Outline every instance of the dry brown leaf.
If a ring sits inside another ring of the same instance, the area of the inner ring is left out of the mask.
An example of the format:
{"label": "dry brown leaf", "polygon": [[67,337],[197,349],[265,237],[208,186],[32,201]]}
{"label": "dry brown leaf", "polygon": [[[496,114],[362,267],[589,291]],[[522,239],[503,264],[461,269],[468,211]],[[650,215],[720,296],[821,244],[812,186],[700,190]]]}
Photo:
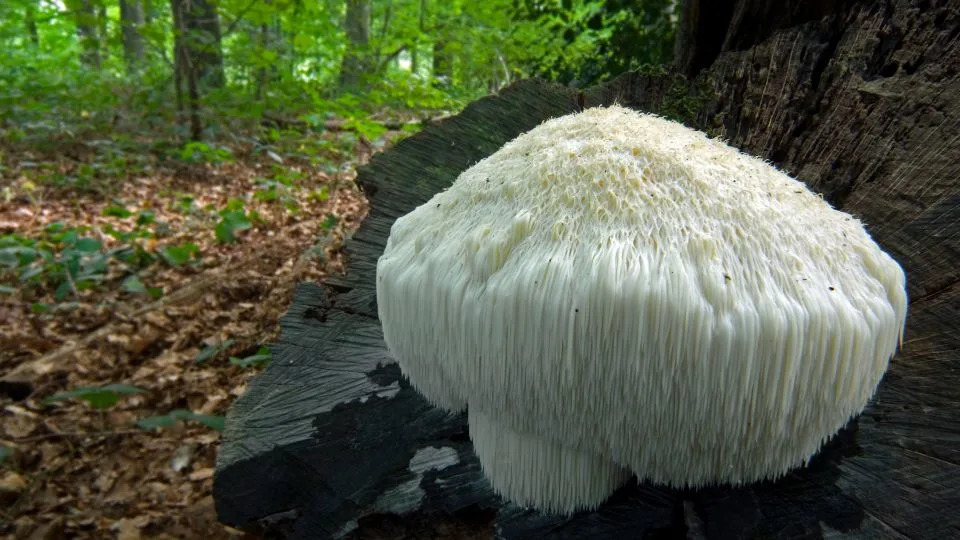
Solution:
{"label": "dry brown leaf", "polygon": [[126,518],[118,521],[111,525],[109,528],[117,534],[117,540],[138,540],[141,538],[140,527],[133,519],[126,519]]}
{"label": "dry brown leaf", "polygon": [[[0,366],[6,373],[23,365],[37,398],[15,406],[37,417],[4,409],[0,427],[10,438],[49,437],[17,450],[11,460],[25,480],[43,471],[43,480],[27,486],[15,508],[1,534],[18,532],[25,538],[111,537],[122,529],[157,538],[228,538],[243,535],[218,524],[210,492],[218,433],[196,423],[184,423],[154,432],[140,432],[131,426],[138,419],[188,407],[204,414],[222,415],[257,370],[233,368],[223,359],[198,365],[192,361],[206,338],[235,340],[227,354],[238,355],[278,335],[277,319],[286,309],[297,281],[316,280],[341,268],[343,231],[359,222],[366,207],[362,197],[353,189],[335,189],[326,203],[302,203],[300,216],[292,216],[277,205],[253,201],[248,197],[258,173],[254,163],[239,162],[218,167],[188,167],[176,176],[153,172],[118,184],[117,198],[133,211],[151,208],[174,235],[140,241],[149,251],[189,241],[199,246],[205,262],[196,269],[153,265],[138,274],[145,285],[163,289],[165,301],[157,307],[152,299],[118,290],[125,270],[111,267],[107,277],[115,282],[85,294],[71,309],[56,308],[48,315],[32,314],[29,303],[14,295],[0,303],[0,335],[10,343],[0,349]],[[133,222],[102,215],[107,199],[69,193],[66,198],[51,198],[28,212],[16,212],[24,205],[0,203],[0,229],[10,223],[19,234],[33,236],[55,220],[71,226],[88,226],[110,249],[119,245],[102,232],[107,225],[129,232]],[[229,197],[240,197],[267,219],[234,244],[219,245],[212,232],[213,222],[202,214],[182,215],[171,209],[180,192],[194,197],[198,208],[208,203],[222,209]],[[135,384],[149,393],[126,397],[105,413],[75,401],[52,409],[38,406],[41,399],[59,391],[116,382]],[[328,237],[327,259],[309,259],[301,254],[322,234],[320,225],[329,212],[338,215],[342,224]],[[170,457],[182,445],[195,445],[185,476],[170,469]],[[333,180],[304,167],[308,182],[317,185]],[[65,175],[76,168],[75,159],[58,162]],[[56,306],[50,297],[30,299]]]}
{"label": "dry brown leaf", "polygon": [[5,413],[0,420],[0,427],[7,438],[19,439],[27,437],[32,434],[41,423],[41,418],[36,414],[22,407],[14,405],[10,405],[4,408]]}
{"label": "dry brown leaf", "polygon": [[27,480],[19,474],[13,471],[7,471],[0,479],[0,506],[4,507],[8,506],[18,498],[20,494],[26,490],[28,485]]}
{"label": "dry brown leaf", "polygon": [[199,481],[208,479],[212,477],[214,473],[214,469],[209,467],[196,470],[192,472],[188,475],[189,480],[194,481]]}

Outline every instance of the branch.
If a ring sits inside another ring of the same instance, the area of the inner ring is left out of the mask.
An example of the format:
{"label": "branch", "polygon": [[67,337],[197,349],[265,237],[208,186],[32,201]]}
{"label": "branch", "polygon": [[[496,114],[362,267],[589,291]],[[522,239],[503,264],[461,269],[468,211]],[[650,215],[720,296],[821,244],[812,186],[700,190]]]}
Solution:
{"label": "branch", "polygon": [[230,23],[225,30],[221,34],[221,38],[226,37],[236,29],[236,27],[243,18],[246,13],[251,10],[253,6],[259,2],[259,0],[251,0],[251,2],[241,10],[233,22]]}
{"label": "branch", "polygon": [[402,52],[408,48],[408,47],[405,43],[393,52],[382,59],[378,65],[377,69],[377,73],[380,73],[386,66],[389,62],[395,58]]}

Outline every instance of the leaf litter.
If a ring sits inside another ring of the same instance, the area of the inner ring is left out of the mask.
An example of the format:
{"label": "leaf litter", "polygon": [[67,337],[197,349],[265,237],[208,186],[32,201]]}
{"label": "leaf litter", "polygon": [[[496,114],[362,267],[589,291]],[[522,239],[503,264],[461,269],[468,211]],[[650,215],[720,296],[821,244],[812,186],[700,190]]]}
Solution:
{"label": "leaf litter", "polygon": [[[0,533],[19,538],[100,537],[135,538],[238,538],[245,534],[217,522],[212,496],[212,479],[222,417],[258,369],[270,361],[266,345],[278,336],[278,321],[289,305],[295,285],[345,271],[342,245],[366,214],[367,203],[353,182],[355,166],[369,158],[370,145],[357,144],[352,158],[332,171],[287,158],[281,168],[274,156],[245,154],[233,162],[154,168],[121,180],[109,196],[39,185],[14,164],[4,164],[5,199],[0,200],[0,236],[20,238],[10,252],[50,251],[50,261],[0,271],[0,495]],[[19,281],[22,271],[41,266],[41,276]],[[78,230],[76,238],[62,237],[69,230]],[[55,268],[56,256],[67,262]]]}

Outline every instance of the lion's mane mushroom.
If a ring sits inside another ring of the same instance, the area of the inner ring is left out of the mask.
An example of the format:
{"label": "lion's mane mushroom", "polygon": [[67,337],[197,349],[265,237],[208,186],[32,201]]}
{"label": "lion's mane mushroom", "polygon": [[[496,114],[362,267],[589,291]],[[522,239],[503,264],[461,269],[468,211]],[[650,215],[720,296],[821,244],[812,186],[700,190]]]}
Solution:
{"label": "lion's mane mushroom", "polygon": [[902,337],[907,307],[904,273],[897,263],[877,246],[857,219],[834,209],[800,183],[764,162],[675,122],[617,107],[593,109],[547,121],[462,173],[450,188],[395,222],[377,269],[377,298],[386,344],[413,385],[434,404],[455,411],[468,408],[471,435],[484,472],[498,492],[519,503],[562,513],[596,506],[633,473],[655,483],[689,487],[777,478],[806,461],[870,399]]}

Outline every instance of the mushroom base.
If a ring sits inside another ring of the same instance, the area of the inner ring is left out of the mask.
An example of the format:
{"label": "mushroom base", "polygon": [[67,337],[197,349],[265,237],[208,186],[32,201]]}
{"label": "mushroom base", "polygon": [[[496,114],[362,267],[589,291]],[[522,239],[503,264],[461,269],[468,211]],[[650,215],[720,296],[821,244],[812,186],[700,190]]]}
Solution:
{"label": "mushroom base", "polygon": [[614,462],[591,453],[569,448],[530,434],[520,432],[482,412],[468,410],[470,435],[484,474],[498,494],[522,506],[531,506],[543,511],[568,514],[581,510],[591,510],[597,507],[632,476],[631,471]]}

